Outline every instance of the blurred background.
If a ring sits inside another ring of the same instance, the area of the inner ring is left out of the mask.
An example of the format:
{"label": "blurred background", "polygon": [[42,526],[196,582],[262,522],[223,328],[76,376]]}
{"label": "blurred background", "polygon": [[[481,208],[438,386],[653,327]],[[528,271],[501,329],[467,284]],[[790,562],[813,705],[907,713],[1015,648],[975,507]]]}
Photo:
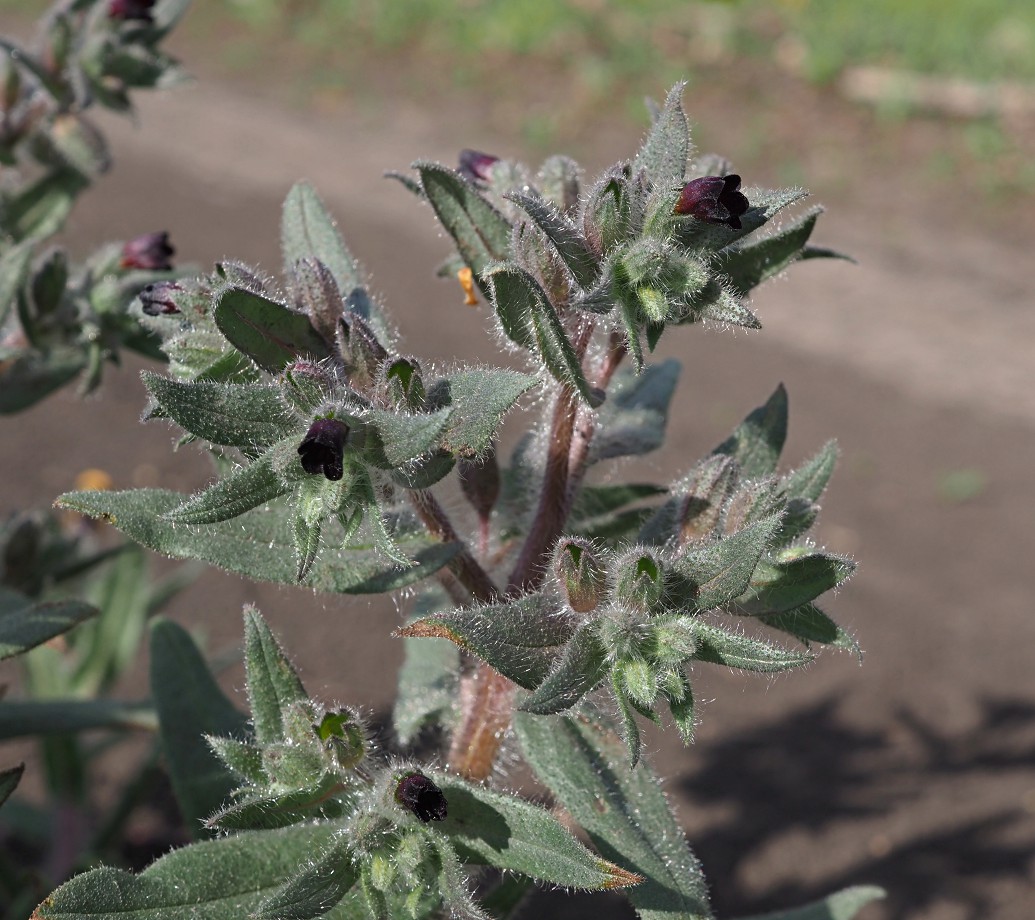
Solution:
{"label": "blurred background", "polygon": [[[831,615],[854,632],[866,653],[862,669],[851,655],[826,652],[809,672],[776,678],[701,672],[694,685],[703,703],[697,742],[684,750],[671,732],[649,734],[649,749],[711,884],[718,917],[790,907],[851,883],[883,884],[890,897],[860,917],[1027,920],[1035,903],[1035,604],[1030,560],[1035,549],[1035,283],[1035,5],[1025,0],[807,0],[699,3],[676,0],[208,0],[196,3],[169,45],[197,83],[141,99],[135,122],[104,118],[116,165],[73,213],[66,239],[74,253],[152,230],[168,229],[182,265],[233,257],[277,272],[279,204],[296,178],[313,180],[415,355],[441,363],[495,358],[486,310],[465,307],[458,287],[433,275],[449,248],[429,212],[381,174],[421,158],[452,163],[469,146],[536,164],[549,152],[573,154],[591,174],[634,152],[648,124],[642,97],[661,98],[680,79],[697,149],[730,157],[747,185],[805,185],[828,209],[813,239],[854,256],[859,264],[808,262],[759,291],[753,305],[765,327],[758,333],[690,328],[665,337],[658,357],[679,357],[684,367],[666,448],[617,474],[674,479],[783,381],[791,394],[790,467],[836,436],[843,456],[826,500],[816,541],[859,560],[859,572],[830,605]],[[402,644],[387,637],[406,603],[320,596],[207,572],[169,608],[225,666],[222,683],[243,706],[241,671],[234,661],[242,603],[257,602],[294,657],[310,692],[382,715],[389,709]],[[0,420],[0,512],[49,503],[87,466],[107,470],[117,488],[153,485],[188,490],[207,483],[211,471],[199,452],[171,452],[172,430],[136,422],[145,402],[136,364],[128,363],[86,402],[65,391],[24,414]],[[44,3],[0,0],[0,33],[27,37]],[[569,917],[598,912],[607,898],[556,898]],[[161,817],[141,811],[129,829],[145,842]],[[131,699],[147,693],[143,662],[122,691]],[[121,760],[109,757],[95,782],[117,786]]]}

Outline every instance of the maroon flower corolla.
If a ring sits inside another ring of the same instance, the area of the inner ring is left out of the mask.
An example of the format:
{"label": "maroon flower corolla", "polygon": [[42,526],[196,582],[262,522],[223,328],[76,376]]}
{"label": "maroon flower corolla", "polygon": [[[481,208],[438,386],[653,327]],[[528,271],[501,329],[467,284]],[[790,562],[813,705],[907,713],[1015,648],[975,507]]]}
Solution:
{"label": "maroon flower corolla", "polygon": [[458,172],[472,182],[488,182],[490,178],[491,168],[500,159],[493,155],[470,149],[460,150]]}
{"label": "maroon flower corolla", "polygon": [[125,269],[136,269],[154,271],[169,271],[172,267],[171,258],[176,253],[169,241],[168,233],[164,231],[144,234],[126,242],[123,246],[120,262],[120,266]]}
{"label": "maroon flower corolla", "polygon": [[447,802],[444,795],[434,782],[423,774],[415,771],[402,777],[396,787],[395,796],[397,802],[407,808],[422,822],[441,821],[447,817]]}
{"label": "maroon flower corolla", "polygon": [[152,10],[157,0],[110,0],[108,8],[108,15],[110,19],[125,20],[136,20],[149,23],[153,22]]}
{"label": "maroon flower corolla", "polygon": [[343,454],[345,441],[349,431],[349,426],[338,420],[330,418],[319,418],[314,421],[297,449],[303,469],[310,475],[323,474],[328,480],[337,481],[343,477]]}
{"label": "maroon flower corolla", "polygon": [[181,312],[175,301],[175,293],[184,291],[182,286],[172,281],[163,281],[147,285],[139,295],[143,312],[148,315],[153,316],[176,314]]}
{"label": "maroon flower corolla", "polygon": [[738,230],[743,227],[740,218],[747,210],[750,202],[740,190],[741,176],[734,174],[723,176],[707,176],[690,181],[683,186],[679,199],[674,209],[676,214],[689,215],[704,222],[725,224],[731,228]]}

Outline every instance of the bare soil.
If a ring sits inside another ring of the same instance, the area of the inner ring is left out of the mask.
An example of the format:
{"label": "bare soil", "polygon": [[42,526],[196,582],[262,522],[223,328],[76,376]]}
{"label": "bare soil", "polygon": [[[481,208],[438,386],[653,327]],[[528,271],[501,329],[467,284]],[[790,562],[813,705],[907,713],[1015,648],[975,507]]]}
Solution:
{"label": "bare soil", "polygon": [[[836,435],[844,455],[826,501],[817,541],[860,560],[860,571],[829,605],[832,615],[856,633],[866,653],[863,668],[848,654],[825,653],[809,671],[772,680],[701,668],[694,687],[703,703],[697,742],[683,750],[672,731],[650,733],[650,752],[712,885],[716,914],[725,917],[792,906],[848,884],[879,883],[890,899],[863,914],[866,920],[1028,919],[1035,913],[1035,621],[1031,559],[1035,550],[1035,387],[1032,380],[1035,319],[1027,217],[997,229],[926,189],[904,189],[879,168],[892,153],[864,148],[866,119],[806,94],[797,102],[822,107],[810,135],[828,165],[841,156],[877,165],[849,182],[821,179],[832,212],[821,220],[817,242],[852,253],[859,263],[808,263],[760,291],[755,304],[766,328],[756,334],[690,329],[665,336],[660,357],[678,356],[685,366],[667,446],[635,470],[665,482],[681,472],[783,381],[791,394],[790,466]],[[295,179],[309,177],[322,193],[414,352],[446,362],[494,357],[487,315],[464,307],[457,288],[431,275],[448,248],[429,212],[380,174],[424,157],[452,163],[463,145],[521,155],[521,143],[478,109],[449,104],[288,113],[252,91],[211,83],[143,101],[138,128],[109,124],[118,165],[73,216],[69,237],[73,249],[162,227],[170,231],[183,259],[205,267],[226,255],[278,271],[278,205]],[[207,462],[189,449],[172,454],[170,429],[136,422],[145,401],[135,365],[110,373],[100,396],[83,402],[66,393],[3,423],[0,511],[52,499],[85,467],[104,467],[120,487],[154,485],[189,490],[208,481]],[[293,654],[312,693],[386,712],[402,647],[387,635],[400,617],[395,603],[313,595],[210,572],[176,603],[172,615],[201,631],[216,652],[238,642],[241,604],[257,603]],[[630,153],[636,139],[588,129],[571,144],[593,170]],[[698,119],[720,118],[708,144],[736,153],[739,133],[705,89]],[[963,470],[983,484],[968,496],[946,492],[947,475]],[[589,915],[609,899],[567,901],[565,916]],[[230,668],[224,686],[239,694],[242,674]]]}

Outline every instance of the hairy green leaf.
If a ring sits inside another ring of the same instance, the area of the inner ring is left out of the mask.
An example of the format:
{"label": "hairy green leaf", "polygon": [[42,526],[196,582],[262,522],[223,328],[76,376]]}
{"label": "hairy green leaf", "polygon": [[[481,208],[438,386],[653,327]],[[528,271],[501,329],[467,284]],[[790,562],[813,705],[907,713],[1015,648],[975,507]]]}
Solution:
{"label": "hairy green leaf", "polygon": [[182,524],[211,524],[231,519],[278,497],[289,491],[289,486],[274,468],[272,450],[248,465],[235,468],[230,474],[189,499],[182,505],[168,513],[168,520]]}
{"label": "hairy green leaf", "polygon": [[266,447],[280,441],[301,427],[275,388],[258,384],[227,384],[211,381],[180,382],[151,372],[145,372],[141,375],[145,385],[163,412],[188,432],[214,444],[247,448]]}
{"label": "hairy green leaf", "polygon": [[188,916],[194,920],[239,920],[255,911],[266,898],[294,878],[318,851],[328,846],[334,838],[335,828],[317,822],[274,831],[248,832],[178,848],[161,858],[138,875],[107,867],[84,872],[58,888],[37,908],[34,916],[40,920],[120,920],[131,916],[136,920],[163,920]]}
{"label": "hairy green leaf", "polygon": [[764,615],[779,613],[797,608],[810,602],[821,594],[838,586],[850,576],[855,568],[855,564],[846,558],[822,553],[809,553],[786,561],[760,564],[752,576],[750,585],[744,594],[737,598],[737,606],[740,612]]}
{"label": "hairy green leaf", "polygon": [[784,671],[803,666],[814,660],[812,655],[789,650],[711,626],[697,619],[691,619],[690,631],[697,644],[697,649],[692,657],[697,660],[744,670],[768,673]]}
{"label": "hairy green leaf", "polygon": [[518,344],[531,349],[557,381],[574,389],[587,404],[594,405],[595,401],[583,373],[580,361],[549,298],[532,276],[515,266],[510,265],[491,268],[486,275],[501,322],[507,335]]}
{"label": "hairy green leaf", "polygon": [[656,187],[663,188],[670,185],[675,186],[684,180],[688,156],[690,152],[689,125],[681,103],[682,94],[685,84],[680,81],[669,91],[664,107],[659,114],[633,163],[634,174],[643,169]]}
{"label": "hairy green leaf", "polygon": [[296,704],[308,701],[308,696],[295,670],[257,609],[248,606],[244,611],[246,680],[255,735],[260,745],[285,740],[284,710]]}
{"label": "hairy green leaf", "polygon": [[535,688],[543,681],[562,646],[572,637],[575,625],[571,617],[556,611],[556,606],[540,594],[524,596],[514,601],[478,607],[457,608],[451,611],[423,618],[397,631],[400,636],[449,639],[460,647],[475,654],[504,676],[527,689]]}
{"label": "hairy green leaf", "polygon": [[590,288],[598,277],[600,268],[584,237],[572,221],[564,215],[552,204],[541,197],[516,193],[505,196],[524,210],[552,244],[578,284],[583,288]]}
{"label": "hairy green leaf", "polygon": [[780,543],[789,543],[808,531],[819,515],[818,502],[836,465],[838,451],[836,441],[829,441],[819,452],[801,467],[783,477],[779,484],[780,495],[786,500],[786,508],[779,535]]}
{"label": "hairy green leaf", "polygon": [[759,620],[767,626],[794,636],[807,644],[814,642],[829,645],[852,652],[861,660],[862,654],[857,641],[846,631],[815,605],[810,603],[781,613],[760,616]]}
{"label": "hairy green leaf", "polygon": [[731,436],[714,449],[713,454],[727,455],[737,461],[742,476],[746,479],[762,478],[775,472],[787,435],[788,413],[787,391],[781,383],[764,405],[753,410],[736,429]]}
{"label": "hairy green leaf", "polygon": [[0,587],[0,660],[21,654],[71,629],[84,620],[99,613],[92,605],[76,600],[38,602],[22,594]]}
{"label": "hairy green leaf", "polygon": [[297,262],[303,258],[317,259],[330,270],[342,295],[347,296],[354,288],[362,286],[363,279],[360,267],[346,246],[332,218],[314,188],[308,182],[297,182],[290,191],[283,205],[281,228],[281,243],[285,274],[290,274]]}
{"label": "hairy green leaf", "polygon": [[400,467],[428,452],[435,446],[446,427],[454,410],[447,407],[436,412],[424,413],[412,413],[379,409],[372,409],[367,419],[378,433],[385,458],[391,467]]}
{"label": "hairy green leaf", "polygon": [[[187,497],[181,493],[152,489],[119,492],[89,492],[67,493],[57,500],[61,506],[94,517],[102,517],[126,535],[152,549],[172,557],[198,559],[257,580],[296,585],[298,570],[294,558],[294,539],[290,509],[279,502],[248,512],[235,520],[193,528],[171,522],[166,515]],[[306,581],[315,590],[334,593],[367,594],[391,591],[423,579],[448,563],[460,548],[454,544],[443,544],[414,532],[395,536],[396,541],[412,560],[410,566],[386,561],[381,551],[372,546],[335,548],[330,538],[340,532],[335,525],[324,528],[331,532]]]}
{"label": "hairy green leaf", "polygon": [[514,796],[502,794],[466,782],[449,774],[437,773],[433,777],[448,802],[448,817],[435,827],[449,836],[460,855],[470,862],[487,864],[561,886],[589,890],[603,890],[636,885],[640,880],[639,876],[595,855],[579,842],[548,812]]}
{"label": "hairy green leaf", "polygon": [[707,538],[716,530],[722,517],[723,510],[738,478],[737,463],[725,455],[713,455],[702,460],[685,476],[671,485],[668,491],[671,496],[642,526],[636,542],[652,545],[662,545],[674,539],[681,545]]}
{"label": "hairy green leaf", "polygon": [[536,377],[513,370],[498,368],[467,368],[436,381],[429,389],[427,397],[429,405],[453,407],[441,441],[444,448],[452,453],[466,456],[483,454],[488,450],[494,439],[504,416],[514,405],[521,396],[539,382]]}
{"label": "hairy green leaf", "polygon": [[251,916],[256,920],[307,920],[324,914],[340,902],[354,886],[359,877],[351,852],[351,847],[348,838],[343,835],[332,842],[331,846],[314,860],[307,860],[300,872],[280,889],[268,897]]}
{"label": "hairy green leaf", "polygon": [[151,690],[159,720],[159,734],[165,759],[181,814],[195,838],[205,836],[202,822],[224,802],[236,786],[232,776],[216,758],[205,740],[204,735],[239,735],[245,733],[247,720],[222,693],[190,635],[176,623],[160,617],[151,624],[150,665]]}
{"label": "hairy green leaf", "polygon": [[823,209],[818,207],[811,209],[799,218],[771,235],[761,239],[734,245],[723,251],[724,260],[721,264],[722,270],[730,280],[734,293],[739,296],[745,296],[756,286],[777,275],[802,256],[803,250]]}
{"label": "hairy green leaf", "polygon": [[781,522],[781,515],[775,514],[748,526],[732,535],[713,543],[695,546],[672,561],[671,567],[677,578],[678,584],[674,592],[676,602],[694,612],[701,612],[727,604],[746,590],[756,566],[772,540]]}
{"label": "hairy green leaf", "polygon": [[568,717],[545,718],[519,713],[514,723],[524,755],[538,777],[580,825],[603,856],[644,877],[644,881],[626,893],[642,920],[706,920],[711,917],[703,874],[665,800],[658,779],[644,763],[633,769],[628,765],[624,743],[612,732],[587,720]]}
{"label": "hairy green leaf", "polygon": [[608,397],[598,414],[597,432],[590,447],[589,458],[590,463],[618,457],[645,454],[657,448],[663,443],[669,408],[680,370],[680,363],[673,358],[647,367],[638,375],[630,371],[619,371],[609,389]]}
{"label": "hairy green leaf", "polygon": [[344,788],[340,776],[327,772],[319,780],[308,787],[283,793],[239,799],[211,816],[207,822],[207,826],[222,831],[235,831],[277,828],[319,819],[333,819],[344,815],[345,806],[337,796]]}
{"label": "hairy green leaf", "polygon": [[443,226],[453,238],[464,261],[473,271],[475,279],[486,293],[481,276],[490,263],[506,259],[509,253],[511,225],[474,187],[453,170],[434,163],[418,162],[413,165],[420,175],[423,190]]}
{"label": "hairy green leaf", "polygon": [[214,317],[217,326],[231,344],[269,373],[280,373],[286,365],[300,358],[320,360],[329,356],[328,346],[313,327],[307,316],[251,291],[240,288],[229,288],[219,296],[215,306]]}
{"label": "hairy green leaf", "polygon": [[549,673],[535,691],[520,704],[521,711],[544,715],[562,712],[572,706],[601,682],[608,672],[607,654],[596,633],[595,623],[585,623],[577,629]]}

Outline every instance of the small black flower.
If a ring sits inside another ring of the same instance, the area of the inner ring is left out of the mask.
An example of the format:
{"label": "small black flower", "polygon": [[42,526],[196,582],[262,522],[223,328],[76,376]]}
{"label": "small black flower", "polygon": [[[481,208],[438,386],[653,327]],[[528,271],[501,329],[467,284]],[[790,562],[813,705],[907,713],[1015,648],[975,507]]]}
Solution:
{"label": "small black flower", "polygon": [[175,300],[175,294],[184,290],[178,283],[171,281],[163,281],[147,285],[139,295],[143,312],[148,315],[155,316],[180,313],[181,311]]}
{"label": "small black flower", "polygon": [[444,795],[431,779],[419,772],[414,771],[405,775],[399,780],[395,793],[396,801],[408,809],[422,822],[441,821],[447,817],[447,802]]}
{"label": "small black flower", "polygon": [[157,0],[110,0],[108,8],[108,15],[110,19],[123,20],[136,20],[149,23],[153,22],[152,10]]}
{"label": "small black flower", "polygon": [[683,186],[679,199],[674,209],[677,214],[692,216],[696,219],[711,223],[721,223],[738,230],[742,228],[740,216],[748,210],[749,202],[745,195],[739,191],[741,176],[734,174],[723,176],[707,176],[690,181]]}
{"label": "small black flower", "polygon": [[458,172],[473,183],[484,183],[489,181],[491,173],[491,167],[500,159],[493,155],[470,149],[460,150]]}
{"label": "small black flower", "polygon": [[319,418],[312,423],[305,437],[297,449],[303,469],[311,475],[322,474],[329,480],[336,481],[343,477],[343,453],[345,441],[349,431],[349,426],[338,420],[331,418]]}
{"label": "small black flower", "polygon": [[176,251],[169,242],[168,233],[163,231],[145,234],[128,241],[123,246],[119,267],[126,269],[135,269],[155,271],[167,271],[172,268],[171,259]]}

